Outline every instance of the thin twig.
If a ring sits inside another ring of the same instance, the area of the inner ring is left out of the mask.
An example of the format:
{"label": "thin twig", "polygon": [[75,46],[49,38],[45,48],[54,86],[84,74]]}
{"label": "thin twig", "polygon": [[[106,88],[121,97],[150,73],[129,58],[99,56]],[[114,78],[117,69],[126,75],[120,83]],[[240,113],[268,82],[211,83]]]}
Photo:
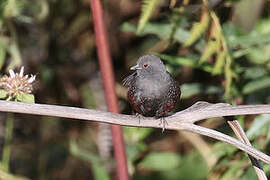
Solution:
{"label": "thin twig", "polygon": [[[241,126],[237,120],[227,120],[227,122],[230,126],[238,138],[240,140],[244,143],[248,145],[252,146],[244,131]],[[255,158],[250,155],[249,156],[251,162],[259,180],[267,180],[266,174],[265,174],[262,166],[261,165],[259,160]]]}

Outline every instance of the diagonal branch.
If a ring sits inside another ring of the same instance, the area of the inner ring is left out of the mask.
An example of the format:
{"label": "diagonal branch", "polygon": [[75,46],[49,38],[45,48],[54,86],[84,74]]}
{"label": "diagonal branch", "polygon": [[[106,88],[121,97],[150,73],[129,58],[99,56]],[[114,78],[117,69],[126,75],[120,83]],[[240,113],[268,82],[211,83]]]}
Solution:
{"label": "diagonal branch", "polygon": [[[237,120],[231,120],[227,118],[228,119],[227,122],[230,126],[236,135],[238,139],[245,143],[246,144],[250,146],[252,146],[248,138],[245,133],[240,124]],[[259,180],[267,180],[267,178],[262,166],[259,160],[250,155],[249,156],[249,157],[251,161],[252,165]]]}
{"label": "diagonal branch", "polygon": [[196,125],[188,123],[181,123],[182,127],[181,130],[183,130],[187,131],[204,135],[221,141],[225,142],[234,146],[244,151],[254,157],[261,160],[266,163],[270,164],[270,156],[267,155],[263,153],[251,146],[245,144],[236,139],[224,134],[214,130]]}
{"label": "diagonal branch", "polygon": [[[230,144],[246,152],[252,156],[265,162],[270,164],[270,157],[254,148],[239,141],[229,136],[214,130],[195,125],[193,123],[204,119],[218,117],[251,114],[261,114],[270,113],[270,105],[244,105],[234,106],[222,103],[212,104],[205,102],[197,102],[196,104],[184,110],[165,118],[168,124],[165,129],[178,130],[183,130],[208,136]],[[107,123],[128,126],[162,128],[156,118],[142,118],[139,124],[139,118],[132,115],[126,115],[88,109],[53,105],[37,104],[14,102],[0,101],[0,111],[5,112],[22,113],[24,114],[41,115],[69,118]]]}

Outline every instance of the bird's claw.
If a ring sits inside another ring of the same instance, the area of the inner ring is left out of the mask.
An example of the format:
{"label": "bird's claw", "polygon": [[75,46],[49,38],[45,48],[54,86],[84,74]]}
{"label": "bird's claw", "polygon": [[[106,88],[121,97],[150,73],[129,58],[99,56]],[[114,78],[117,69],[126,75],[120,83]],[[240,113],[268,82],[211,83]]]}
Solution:
{"label": "bird's claw", "polygon": [[162,134],[165,130],[165,126],[169,124],[168,123],[165,118],[166,117],[161,117],[160,120],[159,126],[162,126]]}
{"label": "bird's claw", "polygon": [[138,113],[135,113],[135,117],[139,119],[139,123],[140,125],[140,121],[142,117],[142,115]]}

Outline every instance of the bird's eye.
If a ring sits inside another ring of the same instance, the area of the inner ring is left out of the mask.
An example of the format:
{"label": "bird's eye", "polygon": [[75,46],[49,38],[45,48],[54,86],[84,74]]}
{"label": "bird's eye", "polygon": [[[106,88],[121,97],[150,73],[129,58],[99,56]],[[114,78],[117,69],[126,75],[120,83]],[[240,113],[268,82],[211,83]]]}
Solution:
{"label": "bird's eye", "polygon": [[148,64],[144,64],[144,66],[143,64],[144,68],[148,67]]}

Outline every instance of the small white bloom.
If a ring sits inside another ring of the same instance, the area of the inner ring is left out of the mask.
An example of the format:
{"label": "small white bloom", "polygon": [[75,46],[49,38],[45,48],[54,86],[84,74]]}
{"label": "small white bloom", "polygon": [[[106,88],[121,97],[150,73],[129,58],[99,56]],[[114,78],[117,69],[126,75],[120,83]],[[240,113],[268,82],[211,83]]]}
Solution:
{"label": "small white bloom", "polygon": [[18,90],[23,90],[24,88],[24,86],[20,85],[18,88]]}
{"label": "small white bloom", "polygon": [[24,71],[24,66],[22,66],[20,70],[19,76],[22,77],[23,77]]}
{"label": "small white bloom", "polygon": [[15,74],[13,70],[11,69],[10,68],[9,73],[11,78],[15,78]]}
{"label": "small white bloom", "polygon": [[14,70],[10,69],[9,72],[9,77],[8,75],[4,75],[4,76],[0,78],[0,89],[2,89],[6,91],[7,92],[9,97],[16,98],[20,93],[24,93],[31,94],[33,90],[33,84],[31,84],[35,81],[36,75],[24,75],[24,67],[22,66],[19,73],[15,73]]}
{"label": "small white bloom", "polygon": [[12,88],[12,86],[7,83],[5,84],[8,88]]}
{"label": "small white bloom", "polygon": [[31,83],[35,80],[36,76],[37,75],[30,75],[32,76],[28,79],[28,83]]}

